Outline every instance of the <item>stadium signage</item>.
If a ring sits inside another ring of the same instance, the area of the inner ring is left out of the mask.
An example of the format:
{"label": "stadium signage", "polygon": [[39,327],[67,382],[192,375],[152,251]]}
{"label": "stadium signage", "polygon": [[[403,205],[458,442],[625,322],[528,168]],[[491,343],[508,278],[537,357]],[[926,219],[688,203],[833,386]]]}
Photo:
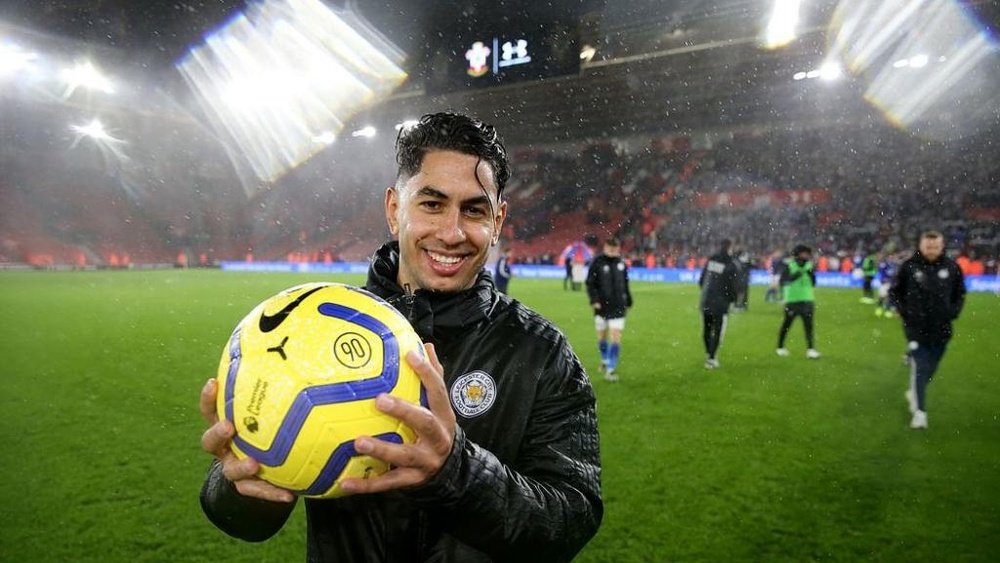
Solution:
{"label": "stadium signage", "polygon": [[[349,274],[366,274],[369,266],[367,262],[313,263],[260,262],[251,263],[243,262],[223,262],[219,266],[225,271],[313,272],[318,273]],[[629,273],[630,280],[641,282],[672,283],[697,283],[701,270],[690,270],[675,268],[630,268]],[[567,273],[564,266],[515,264],[511,266],[514,278],[535,279],[563,279]],[[817,287],[861,288],[862,280],[852,275],[832,272],[817,272]],[[975,292],[991,292],[1000,293],[1000,277],[993,275],[965,276],[967,290]],[[751,270],[751,285],[767,285],[770,280],[770,274],[764,270]]]}

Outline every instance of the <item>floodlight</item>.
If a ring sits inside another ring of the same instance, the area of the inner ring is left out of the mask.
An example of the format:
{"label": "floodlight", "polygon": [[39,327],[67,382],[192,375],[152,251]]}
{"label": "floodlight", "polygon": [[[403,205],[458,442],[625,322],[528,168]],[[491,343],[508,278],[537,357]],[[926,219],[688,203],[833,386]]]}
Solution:
{"label": "floodlight", "polygon": [[350,136],[355,137],[371,138],[375,136],[377,131],[373,126],[369,125],[357,130],[352,132]]}
{"label": "floodlight", "polygon": [[91,90],[101,91],[109,94],[114,93],[114,89],[110,80],[104,75],[89,61],[84,61],[71,68],[64,69],[61,73],[61,78],[67,85],[67,89],[63,96],[69,98],[78,87],[84,87]]}

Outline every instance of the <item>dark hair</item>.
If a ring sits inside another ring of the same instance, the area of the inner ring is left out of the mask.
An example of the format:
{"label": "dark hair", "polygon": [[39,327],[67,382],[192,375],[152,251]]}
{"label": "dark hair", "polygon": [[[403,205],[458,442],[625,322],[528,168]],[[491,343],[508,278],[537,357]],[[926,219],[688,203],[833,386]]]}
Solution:
{"label": "dark hair", "polygon": [[934,230],[924,231],[921,235],[920,239],[942,239],[944,238],[942,233],[938,231]]}
{"label": "dark hair", "polygon": [[797,255],[803,253],[807,253],[812,254],[812,248],[808,246],[803,244],[798,244],[800,245],[795,246],[793,250],[793,255]]}
{"label": "dark hair", "polygon": [[493,126],[471,117],[451,112],[440,112],[423,116],[415,126],[401,129],[395,144],[398,168],[397,179],[411,177],[420,171],[424,157],[429,150],[451,150],[477,157],[487,162],[492,170],[497,189],[498,201],[510,177],[510,171],[507,153],[502,141]]}
{"label": "dark hair", "polygon": [[614,247],[619,247],[620,245],[620,241],[615,237],[610,237],[606,239],[605,243],[607,246]]}
{"label": "dark hair", "polygon": [[722,240],[720,246],[721,251],[724,253],[728,253],[729,249],[730,249],[732,244],[731,240],[727,238]]}

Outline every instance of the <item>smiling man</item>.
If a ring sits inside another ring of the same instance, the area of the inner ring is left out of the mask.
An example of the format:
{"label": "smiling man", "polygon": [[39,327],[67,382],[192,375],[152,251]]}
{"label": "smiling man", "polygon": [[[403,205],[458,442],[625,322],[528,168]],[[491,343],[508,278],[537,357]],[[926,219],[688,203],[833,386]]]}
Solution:
{"label": "smiling man", "polygon": [[[401,286],[447,292],[459,291],[471,287],[487,259],[491,246],[496,245],[507,210],[507,203],[499,199],[499,189],[491,163],[481,157],[449,149],[422,151],[407,148],[403,154],[396,186],[387,190],[385,206],[390,232],[398,237],[400,257],[399,281]],[[422,154],[422,161],[411,164],[408,160]],[[510,174],[505,168],[502,172],[504,183]]]}
{"label": "smiling man", "polygon": [[[441,113],[426,116],[396,139],[398,179],[385,193],[385,218],[395,239],[375,251],[365,288],[390,302],[405,315],[426,343],[427,359],[411,353],[407,358],[425,385],[428,408],[380,396],[375,406],[408,424],[419,435],[415,444],[396,444],[362,436],[355,441],[355,450],[387,461],[394,469],[375,478],[345,481],[341,486],[354,495],[330,500],[306,499],[308,561],[390,562],[395,561],[475,562],[498,561],[570,561],[596,532],[603,516],[595,398],[587,376],[562,333],[545,319],[496,290],[484,266],[491,246],[496,245],[508,208],[501,195],[510,175],[506,152],[493,127],[461,114]],[[211,379],[201,393],[201,411],[210,425],[202,440],[202,448],[216,457],[200,496],[208,519],[231,536],[261,542],[279,531],[293,509],[296,496],[256,478],[257,461],[236,459],[229,448],[233,425],[214,416],[217,384]]]}

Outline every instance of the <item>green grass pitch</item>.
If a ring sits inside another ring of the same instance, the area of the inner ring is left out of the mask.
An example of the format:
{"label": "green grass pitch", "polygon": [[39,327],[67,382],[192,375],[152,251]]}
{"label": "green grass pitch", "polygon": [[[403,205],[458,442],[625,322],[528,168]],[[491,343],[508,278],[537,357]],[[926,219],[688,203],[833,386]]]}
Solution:
{"label": "green grass pitch", "polygon": [[[904,344],[898,320],[877,319],[856,290],[817,290],[817,347],[824,355],[818,362],[805,359],[802,324],[794,325],[787,343],[793,356],[779,359],[774,353],[781,307],[762,303],[763,288],[754,288],[749,312],[731,315],[717,371],[704,370],[696,287],[688,285],[633,284],[635,302],[624,336],[619,383],[607,383],[596,374],[597,354],[591,316],[584,292],[563,291],[559,281],[513,279],[511,293],[559,324],[590,371],[598,398],[606,511],[601,531],[577,559],[584,562],[715,561],[986,561],[1000,550],[1000,299],[992,294],[971,294],[951,345],[928,395],[929,431],[912,431],[903,397],[908,371],[899,361]],[[225,273],[213,271],[1,273],[0,366],[0,561],[303,561],[305,520],[300,508],[278,536],[263,544],[246,544],[224,537],[203,517],[196,497],[209,459],[198,446],[203,424],[197,411],[198,390],[214,373],[229,332],[251,307],[278,290],[323,276]],[[361,284],[362,277],[338,277],[336,281]]]}

